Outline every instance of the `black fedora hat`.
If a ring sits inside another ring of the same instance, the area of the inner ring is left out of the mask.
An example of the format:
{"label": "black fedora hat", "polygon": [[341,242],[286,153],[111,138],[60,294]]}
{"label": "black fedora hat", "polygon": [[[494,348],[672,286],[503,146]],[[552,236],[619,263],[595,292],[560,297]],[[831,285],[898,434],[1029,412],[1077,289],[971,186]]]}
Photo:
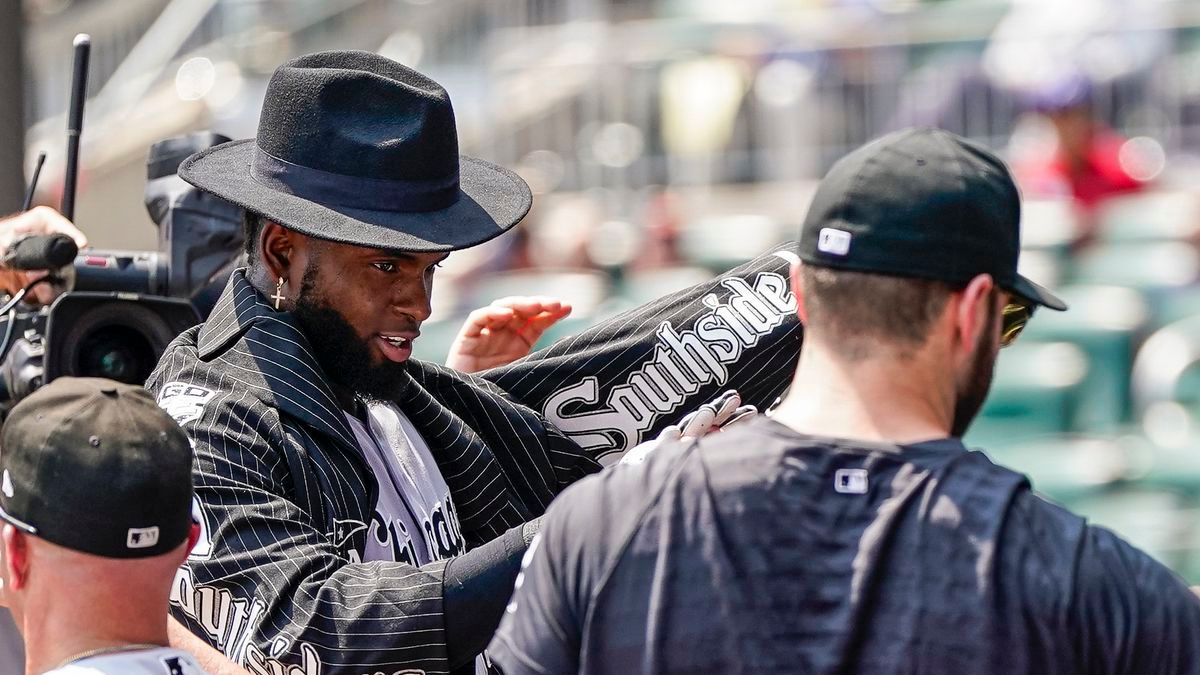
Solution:
{"label": "black fedora hat", "polygon": [[299,232],[323,239],[362,246],[411,251],[448,251],[472,246],[496,237],[522,220],[533,202],[529,188],[517,174],[484,161],[459,155],[454,113],[448,95],[439,84],[409,68],[378,55],[359,51],[330,51],[297,57],[276,69],[267,88],[256,138],[222,144],[189,157],[181,166],[178,174],[190,183]]}

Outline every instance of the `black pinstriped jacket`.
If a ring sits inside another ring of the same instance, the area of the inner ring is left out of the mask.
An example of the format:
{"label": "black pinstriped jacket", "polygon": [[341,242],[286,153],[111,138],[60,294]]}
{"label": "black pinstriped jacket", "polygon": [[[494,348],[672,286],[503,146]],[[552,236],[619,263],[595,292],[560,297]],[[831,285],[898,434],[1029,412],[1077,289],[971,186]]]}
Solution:
{"label": "black pinstriped jacket", "polygon": [[[360,561],[379,489],[304,337],[289,313],[275,312],[238,271],[205,323],[182,334],[167,349],[146,385],[189,434],[196,452],[194,479],[204,535],[172,589],[172,610],[177,619],[253,672],[294,674],[447,672],[442,610],[442,561],[417,568],[401,563]],[[541,514],[559,490],[600,467],[600,462],[639,442],[726,388],[738,388],[746,401],[765,407],[789,382],[802,333],[789,303],[785,257],[768,254],[706,284],[672,294],[508,366],[474,377],[426,362],[411,360],[398,404],[426,440],[449,487],[469,549]]]}

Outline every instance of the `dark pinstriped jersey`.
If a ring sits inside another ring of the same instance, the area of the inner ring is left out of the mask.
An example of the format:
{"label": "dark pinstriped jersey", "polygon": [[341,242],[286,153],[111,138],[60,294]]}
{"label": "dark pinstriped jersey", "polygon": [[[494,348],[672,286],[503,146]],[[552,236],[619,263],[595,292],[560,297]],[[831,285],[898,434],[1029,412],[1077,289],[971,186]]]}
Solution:
{"label": "dark pinstriped jersey", "polygon": [[[387,562],[360,562],[378,487],[304,337],[289,314],[277,312],[236,272],[206,323],[181,335],[166,351],[147,386],[189,434],[197,452],[194,479],[204,537],[176,580],[171,611],[189,628],[254,672],[323,673],[448,672],[441,599],[444,561],[419,567]],[[769,253],[712,281],[671,295],[508,366],[474,377],[432,364],[411,360],[398,404],[426,440],[449,487],[469,549],[539,515],[564,487],[599,468],[599,462],[651,436],[727,387],[739,389],[748,403],[768,406],[789,382],[801,337],[787,283],[788,260]]]}

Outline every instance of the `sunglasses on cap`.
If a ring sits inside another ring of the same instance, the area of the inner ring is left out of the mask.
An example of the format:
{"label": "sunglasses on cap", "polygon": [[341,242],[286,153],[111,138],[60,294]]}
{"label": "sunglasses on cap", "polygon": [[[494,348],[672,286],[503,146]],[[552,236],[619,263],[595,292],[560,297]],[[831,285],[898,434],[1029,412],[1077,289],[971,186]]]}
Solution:
{"label": "sunglasses on cap", "polygon": [[1014,298],[1002,309],[1001,326],[1000,347],[1003,348],[1011,345],[1025,328],[1033,314],[1035,307],[1034,305],[1018,298]]}

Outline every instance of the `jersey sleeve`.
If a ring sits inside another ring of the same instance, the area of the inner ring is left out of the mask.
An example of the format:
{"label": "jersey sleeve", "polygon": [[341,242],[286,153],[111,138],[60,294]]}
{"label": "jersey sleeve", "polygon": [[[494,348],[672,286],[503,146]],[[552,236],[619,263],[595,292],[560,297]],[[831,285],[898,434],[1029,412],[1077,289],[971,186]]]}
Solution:
{"label": "jersey sleeve", "polygon": [[788,281],[795,243],[782,245],[707,282],[680,290],[618,315],[515,362],[479,374],[540,414],[592,457],[606,465],[615,462],[623,452],[659,434],[666,427],[728,389],[738,389],[744,404],[769,407],[791,382],[803,334]]}
{"label": "jersey sleeve", "polygon": [[1074,589],[1073,617],[1080,673],[1200,673],[1200,600],[1180,578],[1160,563],[1104,528],[1088,527],[1081,542]]}

